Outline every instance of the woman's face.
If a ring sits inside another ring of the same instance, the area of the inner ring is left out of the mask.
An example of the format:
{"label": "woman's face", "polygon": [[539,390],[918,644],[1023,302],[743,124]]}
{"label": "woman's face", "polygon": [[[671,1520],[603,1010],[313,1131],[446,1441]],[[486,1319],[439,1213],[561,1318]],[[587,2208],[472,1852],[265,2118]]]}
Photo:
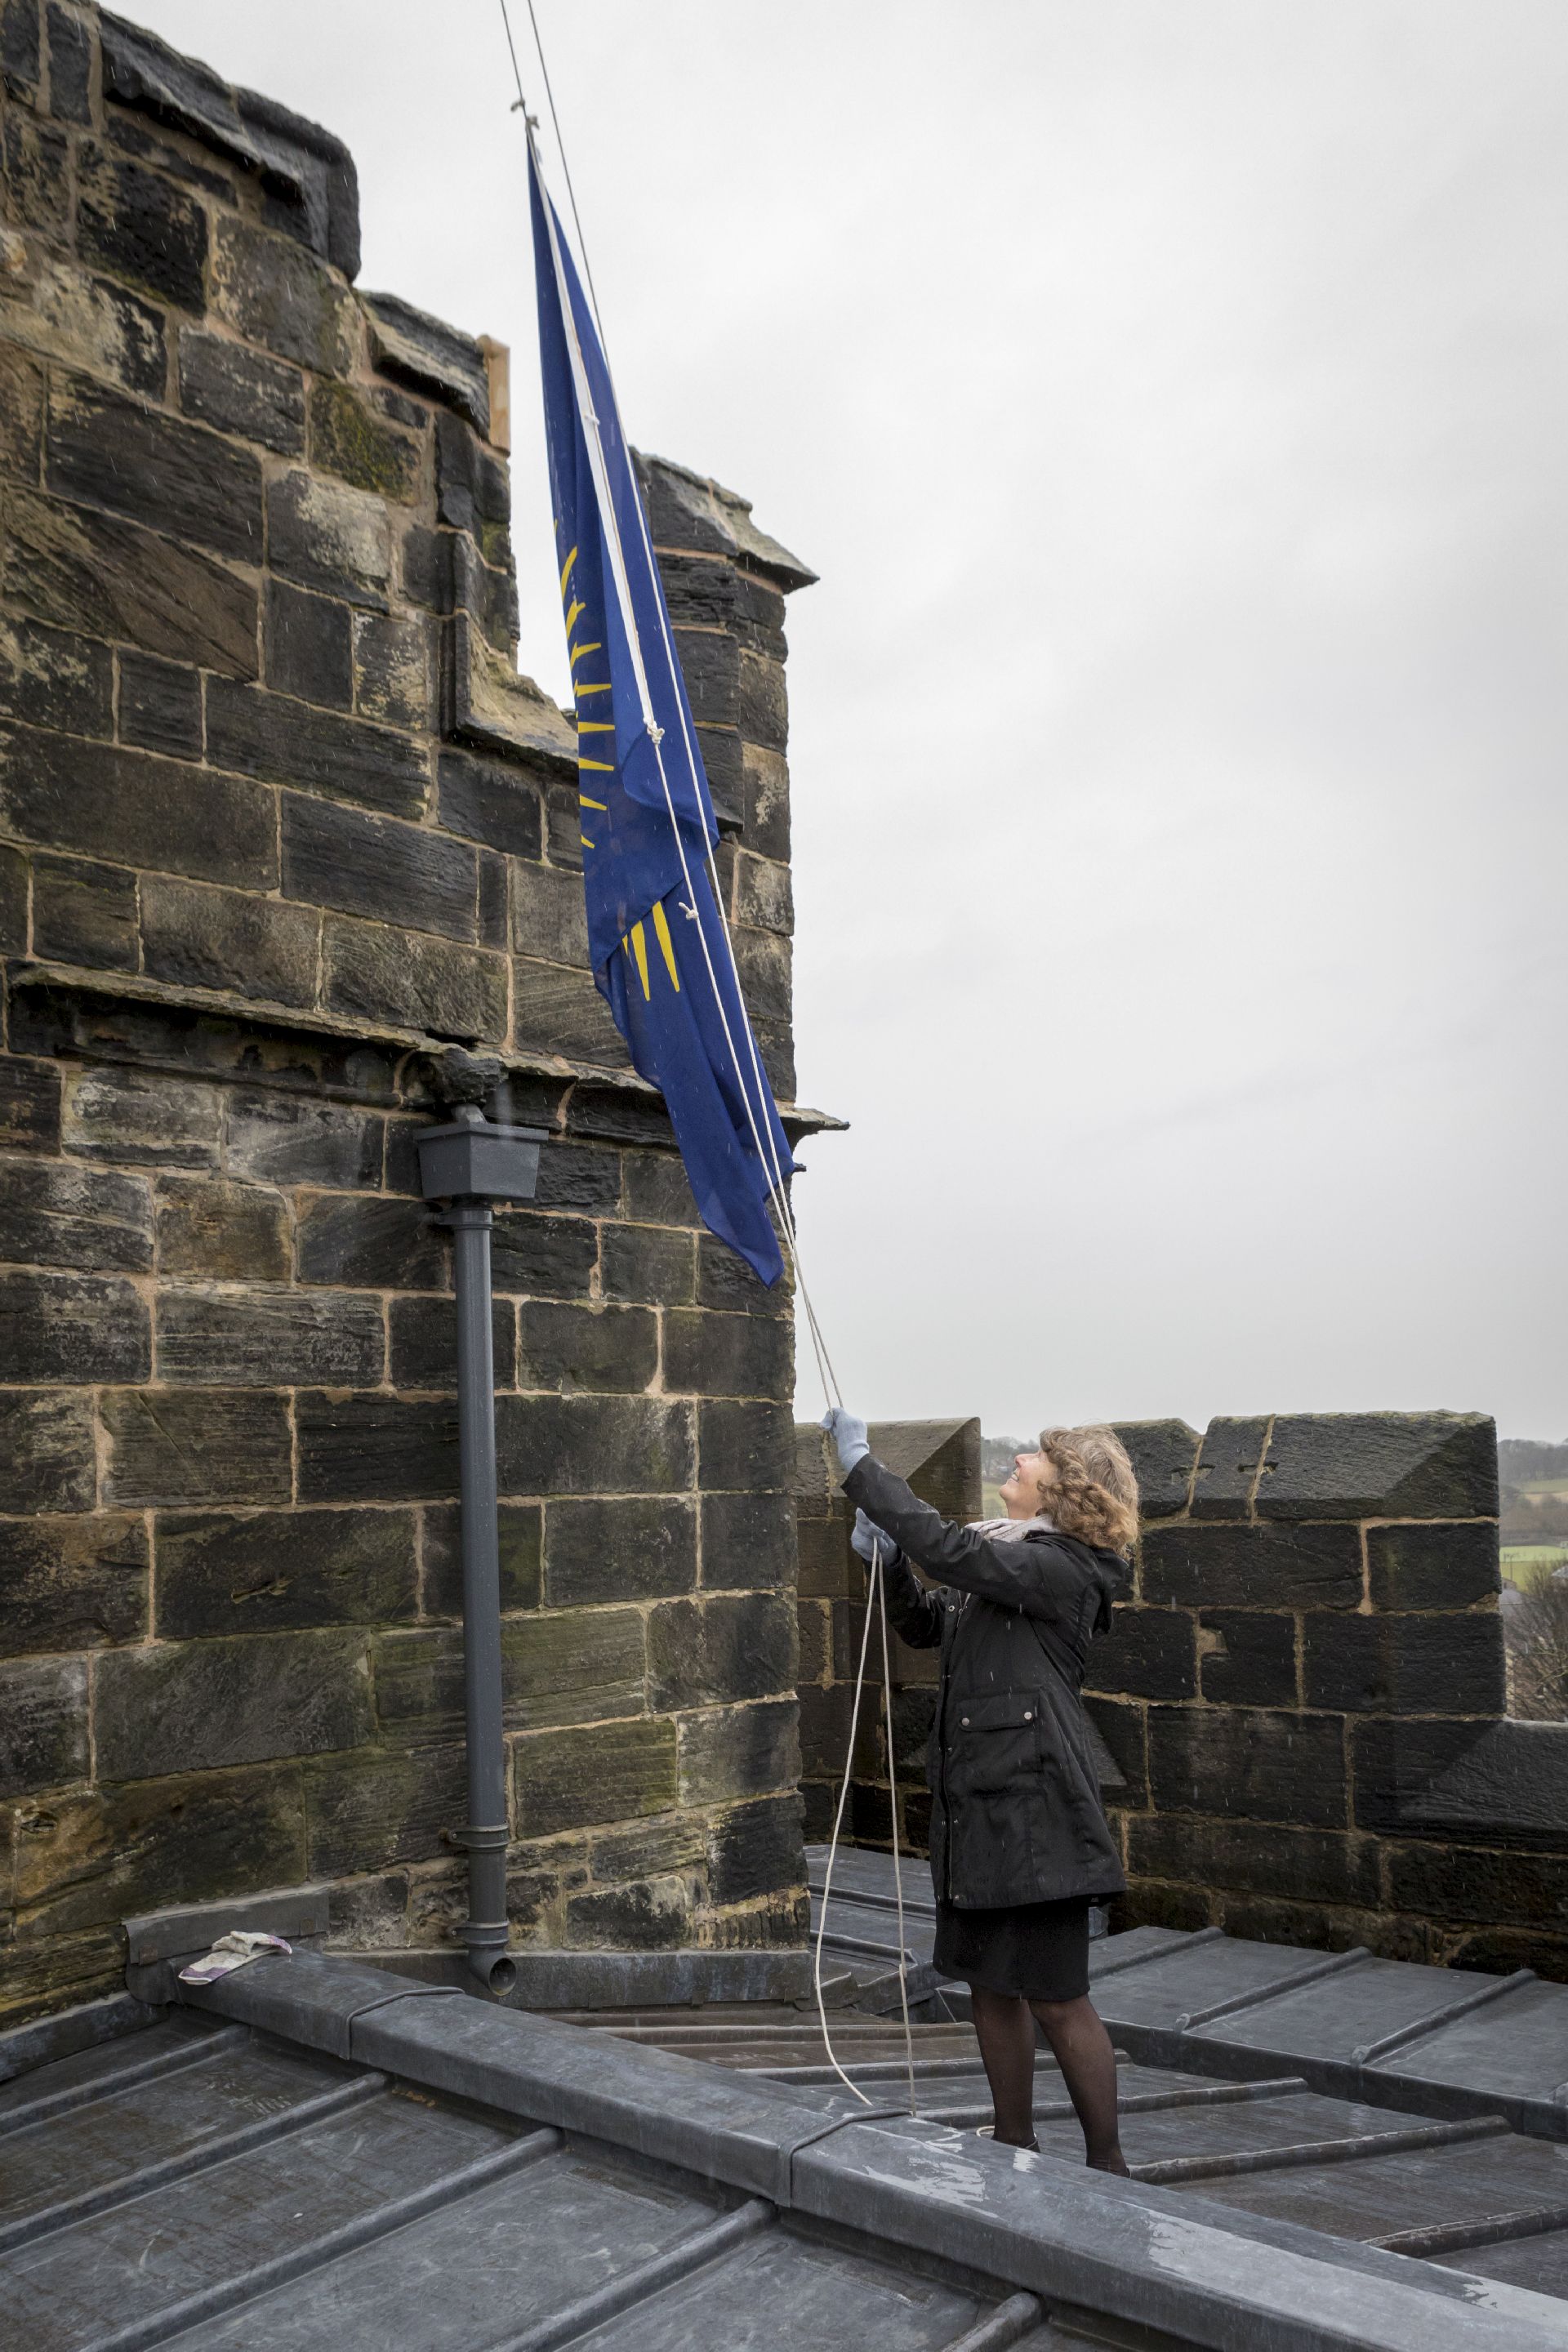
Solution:
{"label": "woman's face", "polygon": [[1028,1518],[1048,1508],[1048,1489],[1056,1478],[1055,1468],[1047,1455],[1040,1452],[1016,1454],[1014,1471],[1000,1491],[1005,1509],[1009,1518]]}

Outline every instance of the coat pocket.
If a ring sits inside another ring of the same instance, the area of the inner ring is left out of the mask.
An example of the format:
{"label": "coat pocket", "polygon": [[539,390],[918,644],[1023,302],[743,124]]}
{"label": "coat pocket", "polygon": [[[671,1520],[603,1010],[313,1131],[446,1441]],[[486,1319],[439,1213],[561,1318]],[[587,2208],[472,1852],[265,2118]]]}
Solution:
{"label": "coat pocket", "polygon": [[953,1800],[998,1793],[1022,1783],[1037,1782],[1042,1770],[1041,1717],[1042,1699],[1038,1691],[1011,1691],[982,1696],[949,1696],[944,1724],[948,1792]]}

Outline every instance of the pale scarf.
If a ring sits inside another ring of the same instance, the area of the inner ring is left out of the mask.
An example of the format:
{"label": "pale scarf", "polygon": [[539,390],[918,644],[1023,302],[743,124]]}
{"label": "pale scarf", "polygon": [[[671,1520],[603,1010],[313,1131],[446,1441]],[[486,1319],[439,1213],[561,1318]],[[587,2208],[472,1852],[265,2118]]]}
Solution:
{"label": "pale scarf", "polygon": [[989,1538],[1011,1538],[1021,1539],[1036,1532],[1057,1533],[1055,1522],[1043,1511],[1027,1519],[1018,1520],[1006,1517],[980,1519],[967,1524],[970,1531]]}

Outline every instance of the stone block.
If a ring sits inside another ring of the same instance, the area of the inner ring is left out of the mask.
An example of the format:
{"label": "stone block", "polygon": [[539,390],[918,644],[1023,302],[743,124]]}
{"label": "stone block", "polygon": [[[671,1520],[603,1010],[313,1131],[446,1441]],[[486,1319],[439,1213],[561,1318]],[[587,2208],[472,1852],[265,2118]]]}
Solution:
{"label": "stone block", "polygon": [[1499,1503],[1495,1423],[1488,1415],[1429,1412],[1281,1416],[1275,1421],[1258,1497],[1258,1513],[1263,1518],[1394,1517],[1447,1520],[1497,1517]]}
{"label": "stone block", "polygon": [[786,1596],[757,1592],[695,1600],[675,1600],[655,1605],[648,1617],[649,1704],[656,1711],[708,1706],[795,1692],[797,1676],[797,1633],[795,1609]]}
{"label": "stone block", "polygon": [[676,1310],[664,1317],[663,1374],[665,1390],[728,1397],[783,1400],[794,1394],[793,1327],[780,1318]]}
{"label": "stone block", "polygon": [[518,1045],[607,1067],[629,1067],[629,1054],[590,974],[579,969],[513,958],[513,1032]]}
{"label": "stone block", "polygon": [[384,1624],[415,1615],[417,1577],[413,1512],[380,1508],[228,1512],[167,1512],[157,1515],[155,1567],[156,1618],[160,1638],[172,1641],[335,1625]]}
{"label": "stone block", "polygon": [[700,1407],[700,1484],[706,1488],[789,1492],[793,1482],[795,1454],[792,1410],[785,1404],[741,1402],[726,1400],[703,1402]]}
{"label": "stone block", "polygon": [[260,1182],[356,1188],[379,1181],[384,1150],[384,1120],[358,1106],[264,1087],[239,1087],[229,1093],[224,1162],[230,1174]]}
{"label": "stone block", "polygon": [[1085,1682],[1097,1691],[1168,1700],[1193,1698],[1196,1694],[1195,1629],[1194,1618],[1186,1612],[1120,1606],[1114,1608],[1110,1631],[1092,1644],[1086,1672]]}
{"label": "stone block", "polygon": [[0,844],[0,955],[26,957],[29,950],[29,916],[30,872],[33,862],[21,849]]}
{"label": "stone block", "polygon": [[[524,860],[537,860],[542,856],[543,825],[539,784],[526,770],[514,763],[464,752],[443,751],[437,763],[438,814],[445,829]],[[570,877],[581,902],[581,875]],[[543,954],[543,948],[532,947],[531,952]],[[574,955],[562,961],[586,961]]]}
{"label": "stone block", "polygon": [[297,1221],[297,1257],[300,1281],[360,1288],[450,1292],[450,1255],[446,1234],[423,1202],[391,1197],[362,1197],[319,1194],[300,1202]]}
{"label": "stone block", "polygon": [[172,984],[224,992],[297,1008],[310,1007],[315,998],[320,919],[314,910],[256,895],[148,875],[141,882],[141,925],[143,967],[150,976]]}
{"label": "stone block", "polygon": [[735,620],[739,610],[739,578],[732,565],[720,556],[658,551],[658,562],[672,623],[678,630],[694,628],[727,629]]}
{"label": "stone block", "polygon": [[[125,290],[36,247],[27,253],[20,283],[14,278],[6,312],[7,341],[63,369],[77,370],[161,401],[168,368],[164,313]],[[13,428],[31,437],[34,423],[32,371],[19,354],[0,369],[0,382],[19,392],[25,405]],[[36,482],[40,467],[36,463],[15,469]]]}
{"label": "stone block", "polygon": [[736,860],[731,917],[738,925],[789,935],[794,929],[794,914],[791,873],[787,865],[741,852]]}
{"label": "stone block", "polygon": [[1370,1591],[1373,1608],[1384,1610],[1463,1608],[1499,1591],[1501,1584],[1497,1528],[1481,1521],[1447,1525],[1439,1522],[1373,1526],[1365,1531]]}
{"label": "stone block", "polygon": [[477,435],[453,414],[437,412],[435,422],[437,509],[441,523],[473,535],[489,561],[504,561],[506,534],[510,514],[510,486],[505,466],[486,449]]}
{"label": "stone block", "polygon": [[1350,1525],[1261,1526],[1179,1524],[1150,1528],[1142,1543],[1142,1586],[1145,1600],[1181,1606],[1249,1606],[1276,1609],[1308,1608],[1357,1609],[1363,1594],[1360,1529]]}
{"label": "stone block", "polygon": [[801,1769],[797,1702],[791,1698],[717,1707],[680,1717],[679,1755],[681,1801],[687,1805],[727,1803],[775,1791],[793,1791]]}
{"label": "stone block", "polygon": [[404,736],[334,712],[327,712],[258,688],[213,678],[207,687],[207,744],[210,762],[245,775],[272,779],[386,814],[417,817],[425,812],[427,765],[423,749]]}
{"label": "stone block", "polygon": [[359,340],[354,300],[341,280],[310,252],[291,240],[269,234],[234,214],[215,215],[211,276],[211,305],[214,315],[247,340],[321,375],[344,375],[350,371]]}
{"label": "stone block", "polygon": [[782,1590],[795,1581],[795,1512],[791,1497],[780,1495],[707,1494],[701,1499],[701,1581],[705,1590]]}
{"label": "stone block", "polygon": [[471,942],[477,938],[478,869],[474,850],[431,829],[361,814],[358,811],[290,793],[282,798],[282,886],[287,898]]}
{"label": "stone block", "polygon": [[1302,1671],[1307,1706],[1376,1715],[1501,1716],[1506,1705],[1502,1619],[1494,1610],[1435,1614],[1326,1617],[1313,1613],[1306,1617]]}
{"label": "stone block", "polygon": [[691,1502],[650,1498],[612,1499],[552,1500],[547,1511],[544,1536],[545,1592],[552,1608],[574,1607],[617,1601],[655,1599],[691,1591],[697,1581],[696,1515]]}
{"label": "stone block", "polygon": [[791,842],[788,769],[782,755],[748,741],[742,745],[741,795],[746,844],[758,854],[784,864],[790,858]]}
{"label": "stone block", "polygon": [[97,1664],[94,1696],[94,1747],[97,1776],[106,1781],[146,1780],[168,1774],[353,1748],[371,1736],[372,1714],[364,1636],[357,1630],[332,1629],[176,1643],[105,1652]]}
{"label": "stone block", "polygon": [[244,679],[257,676],[258,598],[255,585],[205,553],[114,516],[17,491],[7,497],[5,541],[0,548],[0,591],[44,620]]}
{"label": "stone block", "polygon": [[89,1393],[55,1391],[31,1391],[14,1388],[0,1390],[0,1511],[11,1513],[91,1511],[95,1503],[97,1478],[93,1401]]}
{"label": "stone block", "polygon": [[608,1948],[618,1951],[677,1950],[690,1944],[695,1933],[690,1884],[679,1877],[660,1875],[619,1887],[592,1889],[568,1896],[565,1908],[566,1931],[572,1949]]}
{"label": "stone block", "polygon": [[[497,1291],[522,1296],[585,1298],[599,1255],[598,1228],[583,1219],[532,1212],[498,1213],[492,1232],[492,1278]],[[551,1154],[542,1155],[542,1167]]]}
{"label": "stone block", "polygon": [[151,1363],[147,1310],[131,1281],[86,1275],[19,1271],[0,1274],[0,1362],[10,1383],[86,1383],[146,1380]]}
{"label": "stone block", "polygon": [[613,1224],[605,1227],[601,1247],[601,1283],[605,1297],[674,1307],[685,1306],[694,1296],[696,1261],[693,1236],[689,1233],[655,1227]]}
{"label": "stone block", "polygon": [[694,1453],[689,1409],[658,1399],[586,1395],[578,1397],[501,1396],[496,1401],[500,1491],[513,1496],[655,1494],[683,1492],[694,1484]]}
{"label": "stone block", "polygon": [[295,368],[188,325],[180,333],[178,362],[179,399],[184,413],[218,429],[246,438],[284,457],[302,454],[305,439],[304,382]]}
{"label": "stone block", "polygon": [[0,1148],[58,1150],[61,1133],[61,1082],[58,1066],[0,1055]]}
{"label": "stone block", "polygon": [[[537,1610],[542,1599],[542,1512],[537,1504],[501,1504],[497,1510],[500,1607],[504,1613]],[[421,1612],[426,1617],[460,1619],[463,1613],[460,1507],[429,1506],[421,1514]]]}
{"label": "stone block", "polygon": [[125,744],[178,758],[200,759],[204,740],[201,677],[197,670],[146,655],[122,653],[120,658],[119,732]]}
{"label": "stone block", "polygon": [[1282,1822],[1302,1827],[1342,1828],[1348,1824],[1344,1732],[1341,1717],[1260,1710],[1189,1708],[1152,1706],[1148,1711],[1151,1793],[1155,1811]]}
{"label": "stone block", "polygon": [[763,1073],[778,1104],[786,1107],[796,1099],[797,1088],[793,1038],[789,1024],[761,1022],[755,1024],[756,1042]]}
{"label": "stone block", "polygon": [[290,1271],[290,1232],[283,1198],[273,1191],[209,1174],[194,1178],[166,1176],[159,1183],[156,1217],[158,1266],[160,1273],[216,1281],[283,1282]]}
{"label": "stone block", "polygon": [[58,1267],[100,1274],[146,1272],[152,1264],[152,1201],[144,1180],[62,1160],[27,1155],[0,1161],[0,1259],[28,1267]]}
{"label": "stone block", "polygon": [[376,1387],[384,1378],[384,1330],[380,1301],[347,1293],[254,1291],[246,1297],[164,1289],[157,1300],[156,1324],[159,1378],[168,1383],[257,1387],[313,1385],[344,1389]]}
{"label": "stone block", "polygon": [[403,503],[417,496],[420,464],[419,443],[376,414],[368,401],[348,384],[327,378],[313,382],[309,395],[310,457],[311,464],[358,488]]}
{"label": "stone block", "polygon": [[390,584],[391,549],[388,517],[382,502],[370,495],[297,470],[271,480],[267,488],[268,561],[273,572],[299,585],[372,610],[385,611]]}
{"label": "stone block", "polygon": [[302,1502],[389,1502],[446,1498],[457,1495],[458,1486],[457,1406],[383,1397],[344,1397],[306,1392],[297,1400],[299,1500]]}
{"label": "stone block", "polygon": [[1266,1612],[1206,1610],[1201,1612],[1200,1670],[1202,1696],[1210,1703],[1267,1707],[1291,1706],[1298,1703],[1296,1644],[1297,1628],[1295,1617]]}
{"label": "stone block", "polygon": [[579,875],[538,864],[519,862],[512,870],[511,944],[520,955],[555,965],[588,970],[590,960],[582,879]]}
{"label": "stone block", "polygon": [[496,852],[479,850],[479,938],[485,946],[504,950],[510,943],[510,884],[511,862]]}
{"label": "stone block", "polygon": [[148,1551],[145,1527],[140,1517],[78,1517],[0,1522],[0,1652],[6,1654],[76,1652],[142,1638],[148,1630]]}
{"label": "stone block", "polygon": [[742,746],[739,734],[731,729],[699,725],[694,731],[707,777],[712,805],[722,833],[732,835],[742,830],[744,813]]}
{"label": "stone block", "polygon": [[268,583],[265,614],[266,677],[269,689],[294,700],[345,711],[352,707],[353,696],[353,607],[271,579]]}
{"label": "stone block", "polygon": [[333,1013],[374,1023],[384,1023],[463,1044],[497,1043],[506,1034],[508,1009],[505,961],[497,955],[425,934],[330,914],[324,924],[325,1003]]}
{"label": "stone block", "polygon": [[0,473],[10,473],[36,484],[40,471],[47,380],[42,370],[16,348],[9,347],[0,350]]}
{"label": "stone block", "polygon": [[[393,1386],[401,1391],[455,1392],[458,1385],[456,1307],[449,1296],[423,1295],[392,1299],[387,1307],[390,1341],[389,1378]],[[492,1302],[491,1337],[494,1387],[503,1390],[517,1386],[516,1314],[510,1301],[500,1299]]]}
{"label": "stone block", "polygon": [[611,1823],[664,1812],[678,1801],[677,1729],[670,1719],[634,1718],[589,1727],[543,1731],[521,1737],[513,1744],[513,1763],[517,1828],[522,1837],[540,1837],[600,1823]]}
{"label": "stone block", "polygon": [[16,1825],[18,1918],[29,1937],[50,1938],[160,1909],[247,1893],[258,1885],[297,1884],[305,1872],[300,1776],[290,1770],[262,1769],[218,1774],[190,1773],[128,1786],[99,1787],[23,1809]]}
{"label": "stone block", "polygon": [[614,1214],[618,1209],[621,1188],[621,1156],[616,1150],[586,1145],[552,1141],[541,1156],[534,1202],[541,1209],[568,1209],[591,1213]]}
{"label": "stone block", "polygon": [[72,1077],[63,1129],[67,1147],[80,1156],[157,1167],[205,1169],[216,1165],[224,1103],[216,1087],[128,1066],[108,1065],[89,1067]]}
{"label": "stone block", "polygon": [[1245,1418],[1216,1418],[1210,1423],[1203,1439],[1193,1483],[1191,1515],[1194,1520],[1244,1520],[1248,1518],[1270,1424],[1268,1415]]}
{"label": "stone block", "polygon": [[262,551],[261,470],[258,458],[205,428],[149,408],[89,379],[59,375],[52,381],[46,438],[45,477],[50,488],[68,499],[97,507],[240,563],[259,564]]}
{"label": "stone block", "polygon": [[805,1885],[801,1798],[792,1790],[789,1794],[734,1807],[721,1816],[713,1828],[708,1888],[714,1904],[751,1902],[781,1889]]}
{"label": "stone block", "polygon": [[787,686],[783,662],[744,648],[740,657],[738,717],[741,733],[747,740],[783,755],[787,749],[788,729]]}
{"label": "stone block", "polygon": [[161,174],[88,143],[78,158],[77,242],[82,257],[156,299],[199,315],[204,307],[208,251],[207,216],[204,206]]}
{"label": "stone block", "polygon": [[275,887],[277,813],[274,795],[262,785],[151,755],[19,728],[0,730],[0,818],[22,840],[125,866],[151,866],[179,875],[265,890]]}
{"label": "stone block", "polygon": [[584,1391],[636,1395],[647,1390],[658,1367],[658,1318],[648,1309],[637,1307],[595,1307],[549,1301],[527,1301],[518,1308],[518,1385],[526,1390],[554,1390],[564,1398]]}
{"label": "stone block", "polygon": [[742,1258],[714,1236],[703,1232],[698,1238],[697,1303],[701,1307],[752,1315],[763,1314],[788,1316],[792,1311],[793,1295],[786,1276],[771,1286],[764,1285]]}
{"label": "stone block", "polygon": [[1218,1823],[1158,1814],[1134,1815],[1128,1822],[1128,1868],[1137,1876],[1304,1902],[1375,1907],[1381,1903],[1378,1852],[1375,1841],[1342,1832],[1264,1827],[1239,1821]]}
{"label": "stone block", "polygon": [[1560,1723],[1509,1720],[1407,1720],[1370,1718],[1348,1724],[1354,1769],[1356,1823],[1388,1836],[1563,1853],[1568,1851],[1568,1727]]}
{"label": "stone block", "polygon": [[356,616],[354,630],[355,705],[361,714],[393,726],[423,729],[430,720],[431,637],[427,624],[416,618],[392,618],[363,612]]}
{"label": "stone block", "polygon": [[70,734],[107,739],[113,733],[113,662],[108,647],[90,639],[20,618],[0,615],[0,715]]}
{"label": "stone block", "polygon": [[68,235],[69,178],[69,146],[64,132],[12,109],[0,126],[0,179],[7,217],[19,227],[34,228],[55,243],[63,243]]}
{"label": "stone block", "polygon": [[306,1876],[310,1878],[332,1878],[381,1870],[394,1864],[438,1858],[449,1851],[443,1840],[467,1819],[464,1749],[460,1743],[400,1754],[376,1753],[331,1759],[305,1768]]}
{"label": "stone block", "polygon": [[[789,940],[774,933],[736,928],[731,935],[744,1002],[754,1022],[786,1025],[792,1018],[792,953]],[[793,1097],[793,1087],[784,1099]],[[759,1052],[763,1042],[759,1034]]]}
{"label": "stone block", "polygon": [[1129,1454],[1139,1485],[1141,1517],[1147,1521],[1169,1517],[1185,1510],[1202,1441],[1198,1433],[1178,1419],[1114,1423],[1115,1431]]}
{"label": "stone block", "polygon": [[[531,1731],[549,1727],[641,1717],[645,1712],[647,1678],[644,1628],[641,1614],[633,1608],[608,1608],[571,1614],[536,1613],[506,1623],[502,1630],[503,1721],[508,1731]],[[448,1703],[461,1712],[461,1636],[442,1629],[417,1638],[443,1644],[447,1667]],[[382,1705],[382,1668],[378,1653],[378,1705]]]}
{"label": "stone block", "polygon": [[733,728],[739,720],[741,650],[733,636],[708,626],[700,629],[677,625],[673,631],[674,642],[694,719],[700,722]]}
{"label": "stone block", "polygon": [[[63,1787],[86,1777],[89,1768],[88,1725],[88,1671],[85,1658],[42,1658],[0,1663],[0,1798],[22,1797]],[[669,1725],[671,1761],[673,1765],[674,1727]]]}
{"label": "stone block", "polygon": [[1486,1927],[1543,1927],[1568,1933],[1568,1902],[1561,1854],[1535,1854],[1447,1845],[1415,1844],[1391,1847],[1387,1852],[1388,1903],[1393,1908],[1447,1922],[1475,1922]]}
{"label": "stone block", "polygon": [[558,781],[549,780],[542,787],[545,847],[551,864],[557,868],[581,873],[583,866],[582,814],[576,785],[568,788]]}
{"label": "stone block", "polygon": [[100,1406],[108,1446],[103,1483],[105,1503],[122,1507],[233,1503],[285,1503],[290,1498],[291,1442],[286,1402],[282,1397],[247,1390],[120,1389],[105,1392]]}
{"label": "stone block", "polygon": [[46,14],[49,66],[50,110],[56,117],[83,125],[90,124],[91,43],[87,28],[56,0],[49,0]]}

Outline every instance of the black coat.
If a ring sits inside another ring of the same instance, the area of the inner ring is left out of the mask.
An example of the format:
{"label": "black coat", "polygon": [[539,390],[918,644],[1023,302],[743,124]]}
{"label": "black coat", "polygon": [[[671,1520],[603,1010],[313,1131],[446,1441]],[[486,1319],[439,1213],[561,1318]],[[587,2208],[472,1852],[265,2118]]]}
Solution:
{"label": "black coat", "polygon": [[[1079,1691],[1089,1643],[1107,1627],[1124,1567],[1114,1554],[1046,1530],[998,1539],[943,1518],[873,1457],[867,1457],[844,1480],[846,1494],[899,1546],[900,1559],[884,1568],[889,1618],[908,1644],[941,1649],[940,1695],[926,1752],[931,1797],[931,1860],[937,1896],[961,1908],[995,1907],[1075,1896],[1106,1897],[1125,1890],[1119,1853],[1101,1807]],[[901,1554],[943,1582],[934,1592],[921,1586]]]}

